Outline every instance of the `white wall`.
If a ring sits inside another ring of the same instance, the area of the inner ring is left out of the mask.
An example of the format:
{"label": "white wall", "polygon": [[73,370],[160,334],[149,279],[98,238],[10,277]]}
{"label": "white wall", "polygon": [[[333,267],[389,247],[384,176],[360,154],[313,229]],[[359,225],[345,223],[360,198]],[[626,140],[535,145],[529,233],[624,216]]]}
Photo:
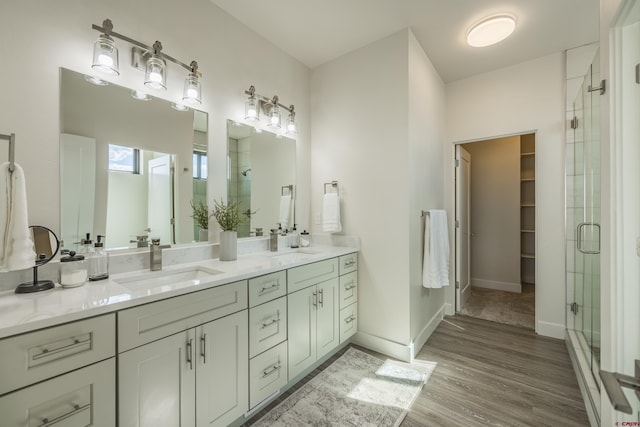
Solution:
{"label": "white wall", "polygon": [[[3,0],[0,4],[0,53],[4,64],[0,81],[0,92],[7,101],[0,106],[0,130],[4,133],[15,132],[17,136],[16,159],[25,169],[29,206],[29,223],[44,225],[59,230],[59,85],[59,66],[89,74],[93,43],[100,33],[91,29],[92,24],[101,25],[105,17],[112,19],[115,31],[148,44],[160,39],[166,53],[186,62],[196,59],[202,72],[202,110],[209,113],[209,200],[226,196],[226,118],[240,119],[244,113],[245,90],[253,83],[259,93],[271,96],[276,93],[284,103],[295,104],[299,129],[297,144],[299,202],[298,217],[309,218],[309,74],[308,68],[286,54],[206,0],[187,0],[179,2],[168,0],[61,0],[53,2],[45,0]],[[143,73],[129,66],[130,49],[125,42],[115,41],[120,50],[120,77],[106,79],[120,85],[142,90]],[[168,78],[168,91],[160,96],[172,101],[180,101],[185,71],[169,63]],[[37,52],[37,66],[28,66],[33,63]]]}
{"label": "white wall", "polygon": [[[404,30],[313,69],[311,83],[313,126],[312,212],[315,217],[320,215],[324,183],[337,179],[341,196],[343,233],[361,236],[361,251],[359,257],[359,336],[367,336],[369,345],[378,345],[377,339],[409,349],[415,340],[423,341],[429,332],[428,323],[435,318],[432,325],[437,325],[444,301],[444,290],[427,291],[421,287],[422,243],[420,210],[443,207],[442,147],[444,116],[444,86],[437,73],[409,30]],[[312,231],[321,232],[320,225],[315,223]]]}
{"label": "white wall", "polygon": [[519,291],[521,287],[520,262],[520,147],[520,136],[509,137],[467,144],[463,146],[471,155],[471,247],[471,278],[473,286],[489,287],[493,284],[496,289]]}
{"label": "white wall", "polygon": [[[564,107],[564,53],[558,53],[451,83],[446,86],[446,158],[453,159],[455,142],[486,139],[495,137],[536,131],[537,202],[536,213],[537,228],[536,239],[536,330],[539,334],[563,338],[565,333],[564,254]],[[453,213],[453,177],[452,162],[445,161],[445,193],[447,208]],[[447,301],[453,302],[454,296],[452,291],[447,294]]]}

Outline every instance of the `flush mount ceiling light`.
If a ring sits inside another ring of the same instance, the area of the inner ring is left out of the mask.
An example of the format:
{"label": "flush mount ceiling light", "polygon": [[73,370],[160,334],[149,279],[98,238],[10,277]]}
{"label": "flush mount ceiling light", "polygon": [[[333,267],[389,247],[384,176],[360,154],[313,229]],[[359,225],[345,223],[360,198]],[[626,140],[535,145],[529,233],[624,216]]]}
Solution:
{"label": "flush mount ceiling light", "polygon": [[93,29],[102,33],[94,44],[93,60],[92,67],[100,72],[119,75],[118,64],[118,52],[113,39],[122,40],[133,45],[132,52],[132,65],[145,72],[144,86],[157,90],[167,90],[166,81],[167,61],[181,66],[189,72],[185,80],[183,91],[182,102],[192,104],[201,104],[201,84],[200,79],[202,75],[198,70],[198,63],[194,60],[188,65],[162,52],[162,44],[158,41],[149,46],[126,36],[112,31],[113,27],[111,20],[105,19],[102,26],[92,25]]}
{"label": "flush mount ceiling light", "polygon": [[467,42],[469,46],[476,47],[484,47],[493,45],[505,39],[513,33],[516,25],[516,21],[514,16],[507,14],[500,14],[485,18],[471,27],[467,33]]}

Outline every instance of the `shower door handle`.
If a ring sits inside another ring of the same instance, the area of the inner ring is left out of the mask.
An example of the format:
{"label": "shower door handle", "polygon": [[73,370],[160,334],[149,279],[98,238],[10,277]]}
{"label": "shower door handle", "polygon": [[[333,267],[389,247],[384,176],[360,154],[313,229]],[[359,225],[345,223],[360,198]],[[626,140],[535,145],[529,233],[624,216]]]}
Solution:
{"label": "shower door handle", "polygon": [[[583,222],[583,223],[578,224],[577,229],[577,248],[581,253],[586,254],[600,254],[600,236],[601,234],[600,229],[600,225],[596,223]],[[598,239],[597,240],[598,246],[596,250],[584,250],[582,245],[583,241],[582,237],[583,233],[584,226],[591,226],[596,227],[598,231],[597,235]]]}
{"label": "shower door handle", "polygon": [[615,410],[629,414],[633,414],[633,409],[625,395],[621,387],[629,388],[635,390],[636,397],[640,400],[640,360],[635,360],[635,377],[614,372],[609,372],[600,370],[599,373],[610,400]]}

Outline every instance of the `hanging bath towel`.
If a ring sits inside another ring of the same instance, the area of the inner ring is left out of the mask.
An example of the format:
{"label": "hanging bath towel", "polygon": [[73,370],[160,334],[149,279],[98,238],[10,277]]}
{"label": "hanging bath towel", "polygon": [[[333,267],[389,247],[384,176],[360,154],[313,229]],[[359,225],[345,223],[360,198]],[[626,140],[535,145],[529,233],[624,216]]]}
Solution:
{"label": "hanging bath towel", "polygon": [[442,210],[430,210],[425,220],[424,252],[423,269],[423,286],[427,288],[439,288],[449,285],[449,247],[447,221],[446,211]]}
{"label": "hanging bath towel", "polygon": [[340,201],[338,193],[325,193],[323,201],[323,214],[322,219],[323,231],[330,233],[336,233],[342,230],[340,214]]}
{"label": "hanging bath towel", "polygon": [[282,195],[280,200],[279,215],[279,222],[282,228],[285,229],[289,228],[291,214],[292,196],[290,195]]}
{"label": "hanging bath towel", "polygon": [[14,170],[12,174],[9,170],[9,162],[0,165],[0,237],[2,241],[0,245],[0,271],[4,272],[32,268],[35,264],[35,254],[28,223],[26,188],[23,170],[18,164],[14,164]]}

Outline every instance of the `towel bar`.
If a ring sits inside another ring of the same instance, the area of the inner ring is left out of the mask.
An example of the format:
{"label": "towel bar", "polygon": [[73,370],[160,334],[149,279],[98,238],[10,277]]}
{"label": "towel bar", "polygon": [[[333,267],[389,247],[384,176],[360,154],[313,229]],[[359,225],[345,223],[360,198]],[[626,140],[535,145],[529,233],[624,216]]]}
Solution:
{"label": "towel bar", "polygon": [[12,133],[9,135],[0,134],[0,139],[6,140],[9,142],[8,153],[9,168],[9,172],[13,172],[15,168],[14,164],[15,154],[15,135],[16,134]]}
{"label": "towel bar", "polygon": [[285,194],[285,190],[289,189],[289,193],[292,197],[293,195],[293,191],[294,187],[291,183],[290,185],[282,186],[281,189],[281,195],[284,196]]}
{"label": "towel bar", "polygon": [[422,210],[421,213],[421,217],[429,216],[430,215],[429,211]]}
{"label": "towel bar", "polygon": [[327,185],[329,185],[334,188],[335,188],[335,192],[339,195],[338,181],[332,181],[332,182],[324,183],[324,194],[327,194]]}

